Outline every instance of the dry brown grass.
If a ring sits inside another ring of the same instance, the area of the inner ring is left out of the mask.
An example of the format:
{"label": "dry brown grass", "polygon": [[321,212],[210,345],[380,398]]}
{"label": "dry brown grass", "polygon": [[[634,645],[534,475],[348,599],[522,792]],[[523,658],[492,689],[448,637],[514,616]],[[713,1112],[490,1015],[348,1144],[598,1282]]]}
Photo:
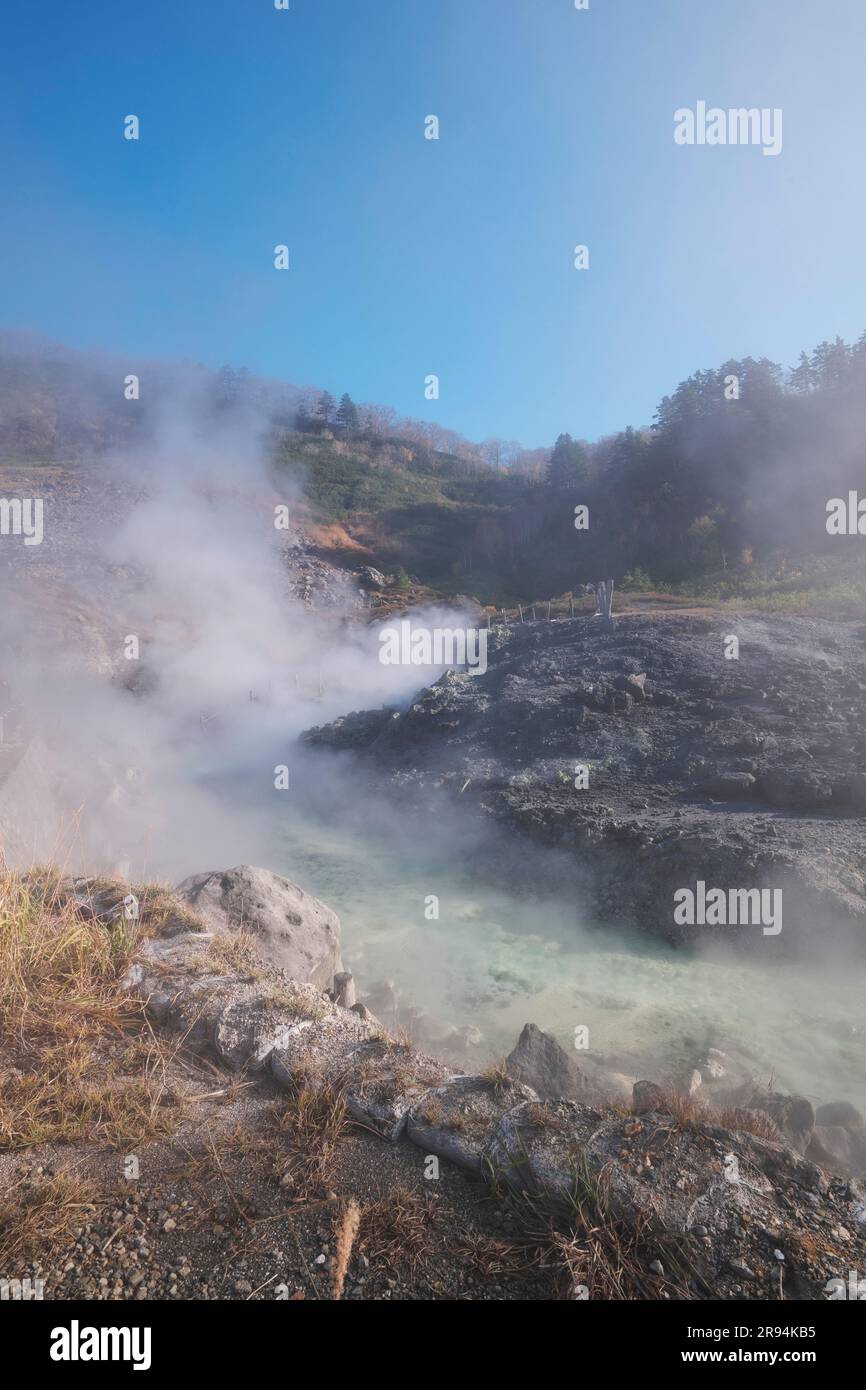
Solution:
{"label": "dry brown grass", "polygon": [[323,998],[307,992],[299,987],[294,987],[290,981],[283,987],[269,988],[261,995],[264,1006],[277,1008],[282,1007],[288,1009],[299,1019],[316,1022],[328,1017],[329,1007]]}
{"label": "dry brown grass", "polygon": [[514,1084],[514,1079],[508,1071],[506,1062],[504,1058],[490,1063],[481,1074],[483,1080],[486,1086],[498,1096],[509,1093]]}
{"label": "dry brown grass", "polygon": [[95,1193],[91,1186],[73,1177],[58,1175],[0,1203],[0,1271],[9,1272],[53,1249],[67,1247],[72,1244],[75,1234],[93,1208]]}
{"label": "dry brown grass", "polygon": [[301,1087],[292,1094],[275,1102],[270,1114],[281,1157],[282,1177],[291,1179],[293,1193],[297,1196],[319,1194],[331,1185],[337,1147],[349,1133],[350,1121],[343,1091],[338,1085],[324,1084],[317,1087]]}
{"label": "dry brown grass", "polygon": [[299,1071],[294,1088],[268,1106],[262,1123],[252,1129],[244,1122],[220,1134],[202,1155],[190,1156],[184,1175],[206,1182],[217,1180],[224,1184],[263,1185],[279,1183],[294,1203],[319,1199],[332,1188],[337,1156],[337,1147],[349,1133],[350,1123],[342,1090],[337,1086],[317,1083]]}
{"label": "dry brown grass", "polygon": [[[95,919],[66,893],[55,870],[42,869],[24,876],[0,869],[0,1149],[17,1149],[48,1141],[69,1142],[83,1138],[121,1145],[167,1130],[171,1122],[159,1046],[148,1031],[141,1004],[123,990],[121,982],[137,945],[139,924],[120,916],[103,923]],[[131,1034],[147,1040],[147,1059],[131,1080],[123,1056]]]}
{"label": "dry brown grass", "polygon": [[544,1247],[536,1247],[529,1241],[499,1239],[481,1232],[469,1232],[453,1247],[452,1254],[462,1262],[466,1262],[478,1273],[488,1279],[498,1276],[522,1274],[528,1272],[543,1262]]}
{"label": "dry brown grass", "polygon": [[[687,1270],[678,1252],[670,1246],[660,1251],[644,1217],[634,1212],[622,1217],[612,1208],[606,1174],[592,1172],[579,1153],[574,1154],[574,1184],[569,1200],[554,1200],[539,1193],[500,1194],[517,1218],[519,1234],[512,1242],[511,1258],[516,1246],[525,1249],[527,1262],[554,1274],[560,1296],[567,1300],[585,1297],[595,1300],[659,1299],[665,1291],[672,1298],[688,1297]],[[649,1262],[659,1254],[670,1275],[666,1279],[648,1271]]]}
{"label": "dry brown grass", "polygon": [[375,1103],[385,1103],[396,1094],[425,1089],[436,1085],[442,1078],[430,1069],[429,1062],[416,1054],[412,1042],[398,1041],[377,1035],[363,1045],[342,1077],[343,1086],[352,1085],[361,1094]]}
{"label": "dry brown grass", "polygon": [[751,1134],[761,1139],[779,1142],[780,1134],[778,1127],[769,1115],[759,1110],[734,1107],[714,1108],[671,1087],[664,1092],[664,1109],[681,1128],[700,1129],[709,1124],[733,1131]]}
{"label": "dry brown grass", "polygon": [[726,1129],[752,1134],[756,1137],[774,1142],[784,1138],[775,1122],[770,1115],[755,1109],[726,1108],[710,1112],[709,1121]]}
{"label": "dry brown grass", "polygon": [[435,1254],[436,1242],[432,1230],[432,1197],[421,1195],[399,1185],[379,1199],[364,1206],[361,1215],[359,1238],[359,1247],[372,1262],[393,1270],[404,1265],[412,1274],[420,1261]]}
{"label": "dry brown grass", "polygon": [[[158,936],[179,934],[187,931],[200,932],[204,929],[202,919],[190,908],[181,901],[169,886],[151,883],[131,889],[138,899],[140,934],[146,936]],[[123,893],[130,891],[127,887],[122,885]]]}
{"label": "dry brown grass", "polygon": [[205,954],[206,965],[215,973],[231,973],[254,974],[263,967],[258,951],[255,933],[240,931],[214,937]]}

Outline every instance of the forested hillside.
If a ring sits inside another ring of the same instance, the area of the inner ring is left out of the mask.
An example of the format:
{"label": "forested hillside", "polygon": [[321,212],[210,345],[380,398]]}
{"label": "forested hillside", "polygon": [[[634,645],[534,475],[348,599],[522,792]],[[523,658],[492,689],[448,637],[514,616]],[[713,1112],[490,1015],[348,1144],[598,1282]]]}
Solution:
{"label": "forested hillside", "polygon": [[[116,450],[136,450],[146,471],[147,441],[165,409],[182,402],[206,428],[239,415],[254,420],[277,472],[297,479],[315,521],[337,524],[381,566],[410,573],[443,592],[471,591],[489,602],[555,596],[605,572],[638,588],[674,588],[716,596],[802,601],[813,593],[858,604],[866,594],[857,536],[829,536],[826,525],[827,500],[866,490],[866,333],[855,345],[826,341],[788,370],[765,359],[747,359],[696,372],[660,402],[654,423],[590,443],[561,432],[552,447],[531,450],[494,438],[477,445],[435,423],[400,419],[388,408],[255,377],[241,369],[146,363],[135,368],[58,348],[48,350],[9,336],[0,343],[0,461],[68,465]],[[125,384],[134,369],[145,384],[136,400]],[[575,507],[588,507],[588,526],[576,530]]]}

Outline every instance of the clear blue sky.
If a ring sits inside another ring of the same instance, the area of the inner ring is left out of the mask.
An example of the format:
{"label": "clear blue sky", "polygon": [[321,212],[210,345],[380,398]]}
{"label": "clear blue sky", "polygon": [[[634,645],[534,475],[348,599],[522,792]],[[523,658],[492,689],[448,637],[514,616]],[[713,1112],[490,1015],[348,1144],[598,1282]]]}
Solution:
{"label": "clear blue sky", "polygon": [[[740,354],[766,355],[786,363],[825,336],[856,337],[866,325],[866,4],[861,0],[594,0],[584,13],[569,0],[292,0],[288,14],[257,0],[7,0],[0,35],[3,195],[0,217],[0,323],[36,330],[75,346],[240,366],[440,420],[476,439],[495,434],[539,445],[564,430],[589,438],[650,419],[658,399],[692,371]],[[776,159],[750,147],[678,147],[673,140],[673,111],[702,99],[717,106],[782,107],[783,151]],[[133,112],[142,120],[138,144],[122,139],[122,118]],[[571,252],[579,241],[590,246],[590,272],[574,271]],[[429,372],[441,376],[441,401],[425,402],[422,381]],[[290,245],[292,270],[272,269],[272,247]],[[428,113],[442,121],[439,143],[422,139]]]}

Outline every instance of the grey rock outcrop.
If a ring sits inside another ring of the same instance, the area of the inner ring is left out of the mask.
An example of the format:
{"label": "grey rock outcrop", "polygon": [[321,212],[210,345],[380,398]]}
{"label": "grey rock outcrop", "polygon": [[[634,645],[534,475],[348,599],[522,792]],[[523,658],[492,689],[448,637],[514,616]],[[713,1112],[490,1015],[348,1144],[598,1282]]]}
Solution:
{"label": "grey rock outcrop", "polygon": [[524,1026],[515,1047],[506,1059],[505,1065],[509,1075],[533,1089],[541,1099],[557,1100],[563,1098],[592,1103],[617,1101],[628,1103],[631,1097],[634,1078],[609,1069],[597,1059],[582,1051],[579,1063],[562,1048],[555,1038],[539,1029],[535,1024],[529,1023]]}
{"label": "grey rock outcrop", "polygon": [[452,1077],[442,1085],[427,1092],[407,1116],[407,1133],[410,1140],[421,1148],[470,1172],[482,1174],[487,1144],[501,1117],[516,1105],[540,1099],[529,1086],[501,1078],[476,1075]]}
{"label": "grey rock outcrop", "polygon": [[[351,1118],[389,1143],[411,1142],[421,1162],[435,1155],[491,1182],[494,1195],[502,1186],[528,1191],[572,1211],[575,1200],[586,1206],[601,1230],[613,1223],[625,1234],[639,1232],[647,1254],[645,1297],[659,1297],[667,1288],[704,1298],[774,1297],[820,1298],[839,1271],[866,1260],[866,1228],[857,1214],[863,1203],[848,1181],[834,1182],[811,1159],[819,1146],[830,1170],[857,1160],[863,1129],[814,1125],[809,1157],[800,1157],[787,1137],[777,1142],[699,1118],[687,1124],[665,1110],[653,1083],[640,1082],[635,1089],[640,1117],[579,1101],[539,1098],[523,1083],[493,1069],[484,1075],[462,1076],[392,1037],[311,984],[300,983],[198,924],[190,930],[146,939],[126,983],[144,1002],[154,1021],[230,1069],[254,1073],[291,1094],[328,1087],[343,1098]],[[565,1053],[532,1026],[515,1052],[537,1063],[546,1086],[575,1081]],[[765,1093],[758,1099],[801,1135],[811,1113],[803,1099]],[[834,1113],[855,1122],[857,1116],[839,1108]]]}
{"label": "grey rock outcrop", "polygon": [[257,937],[257,952],[270,964],[285,972],[290,978],[312,984],[323,990],[331,984],[334,975],[342,970],[340,921],[335,912],[294,883],[266,869],[243,865],[235,868],[196,875],[185,879],[178,887],[178,893],[200,915],[215,935],[245,931]]}
{"label": "grey rock outcrop", "polygon": [[506,1069],[515,1079],[531,1087],[543,1099],[586,1099],[590,1088],[586,1078],[578,1065],[550,1035],[545,1033],[534,1024],[526,1023],[515,1047],[506,1059]]}

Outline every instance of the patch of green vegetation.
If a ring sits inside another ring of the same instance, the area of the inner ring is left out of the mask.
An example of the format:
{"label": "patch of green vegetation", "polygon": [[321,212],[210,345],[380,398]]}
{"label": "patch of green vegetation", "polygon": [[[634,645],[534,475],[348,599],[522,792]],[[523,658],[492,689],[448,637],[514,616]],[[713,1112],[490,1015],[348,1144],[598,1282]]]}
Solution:
{"label": "patch of green vegetation", "polygon": [[841,550],[838,555],[773,556],[761,563],[711,574],[675,587],[674,591],[744,608],[776,612],[793,612],[805,610],[832,611],[839,616],[860,617],[866,605],[866,558],[859,552]]}
{"label": "patch of green vegetation", "polygon": [[377,466],[367,454],[340,441],[295,435],[288,437],[279,448],[276,459],[277,467],[300,476],[307,499],[330,521],[342,521],[362,513],[373,513],[441,498],[441,493],[434,479],[392,466]]}

